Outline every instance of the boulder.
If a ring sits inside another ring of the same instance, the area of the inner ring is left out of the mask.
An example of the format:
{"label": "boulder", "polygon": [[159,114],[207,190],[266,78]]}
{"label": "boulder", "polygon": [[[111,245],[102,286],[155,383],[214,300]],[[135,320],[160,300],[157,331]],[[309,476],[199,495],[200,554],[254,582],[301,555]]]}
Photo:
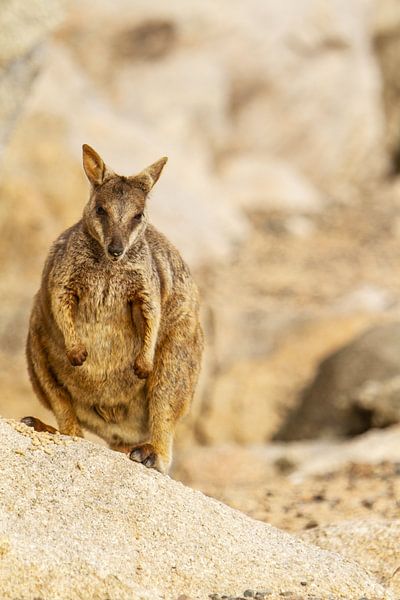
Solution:
{"label": "boulder", "polygon": [[58,598],[72,600],[80,598],[159,599],[174,600],[183,595],[202,600],[212,593],[240,596],[247,589],[271,592],[271,599],[288,592],[301,597],[305,594],[326,598],[330,596],[354,599],[365,596],[381,599],[393,597],[376,580],[358,565],[338,555],[301,542],[292,536],[241,514],[152,470],[132,463],[124,456],[83,440],[37,433],[21,424],[2,420],[0,424],[1,449],[0,500],[0,585],[3,599]]}
{"label": "boulder", "polygon": [[[391,322],[371,328],[325,359],[320,364],[315,378],[303,392],[298,406],[289,414],[276,436],[276,440],[295,440],[322,437],[345,437],[359,434],[374,426],[393,424],[399,415],[397,390],[399,385],[396,379],[399,373],[400,355],[400,322]],[[386,386],[385,406],[380,404],[380,395],[382,386]],[[392,411],[387,405],[392,402]]]}

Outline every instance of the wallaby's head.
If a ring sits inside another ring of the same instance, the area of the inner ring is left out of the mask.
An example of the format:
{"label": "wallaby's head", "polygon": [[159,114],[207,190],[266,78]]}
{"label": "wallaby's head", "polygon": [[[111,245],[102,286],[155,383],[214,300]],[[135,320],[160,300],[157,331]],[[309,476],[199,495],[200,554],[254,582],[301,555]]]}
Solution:
{"label": "wallaby's head", "polygon": [[90,198],[84,210],[83,218],[89,234],[103,247],[106,256],[111,260],[116,261],[123,259],[126,252],[144,233],[148,220],[146,205],[147,195],[157,181],[168,158],[163,157],[136,175],[127,177],[118,175],[105,165],[102,159],[95,150],[85,144],[83,148],[83,167],[91,185]]}

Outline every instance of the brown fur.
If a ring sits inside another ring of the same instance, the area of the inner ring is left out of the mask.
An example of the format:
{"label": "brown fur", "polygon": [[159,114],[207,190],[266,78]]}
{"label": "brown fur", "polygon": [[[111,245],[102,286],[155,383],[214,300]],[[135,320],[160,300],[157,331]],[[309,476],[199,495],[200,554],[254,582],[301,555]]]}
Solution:
{"label": "brown fur", "polygon": [[27,344],[28,368],[33,387],[38,397],[55,415],[60,431],[65,434],[82,436],[82,426],[94,432],[107,441],[112,448],[130,453],[132,459],[166,472],[171,464],[173,435],[177,422],[188,411],[197,381],[203,345],[203,338],[198,316],[199,305],[197,289],[184,262],[172,244],[148,222],[146,202],[147,195],[159,177],[166,160],[161,159],[134,177],[121,177],[109,169],[94,150],[85,145],[83,149],[84,168],[91,184],[91,193],[81,220],[61,235],[52,246],[43,271],[41,287],[34,301]]}

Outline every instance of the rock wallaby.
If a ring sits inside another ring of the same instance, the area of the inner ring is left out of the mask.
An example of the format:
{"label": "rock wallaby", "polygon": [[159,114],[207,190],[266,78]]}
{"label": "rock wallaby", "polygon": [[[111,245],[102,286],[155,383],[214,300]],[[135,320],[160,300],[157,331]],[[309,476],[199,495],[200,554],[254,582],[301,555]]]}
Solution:
{"label": "rock wallaby", "polygon": [[[199,319],[198,291],[185,264],[177,250],[148,220],[147,196],[159,177],[168,158],[162,158],[138,174],[127,177],[115,174],[89,145],[83,145],[83,166],[91,186],[90,197],[80,221],[62,233],[52,246],[44,267],[40,289],[34,300],[27,343],[27,362],[32,385],[39,399],[54,413],[61,433],[82,437],[82,427],[96,433],[114,449],[127,453],[131,459],[166,473],[171,463],[173,437],[178,420],[188,411],[197,382],[203,345],[203,337]],[[33,417],[26,417],[23,421],[39,430],[55,431]]]}

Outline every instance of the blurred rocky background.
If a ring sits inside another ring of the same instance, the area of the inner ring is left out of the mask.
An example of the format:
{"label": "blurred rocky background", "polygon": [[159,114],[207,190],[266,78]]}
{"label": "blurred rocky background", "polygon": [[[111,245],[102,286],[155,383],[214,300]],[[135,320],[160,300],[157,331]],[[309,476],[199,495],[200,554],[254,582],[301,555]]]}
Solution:
{"label": "blurred rocky background", "polygon": [[[248,481],[240,508],[268,520],[268,513],[251,511],[251,490],[274,475],[281,483],[299,466],[292,456],[344,452],[353,436],[368,437],[370,428],[393,428],[380,432],[382,448],[393,434],[399,447],[400,391],[400,8],[399,0],[223,0],[117,1],[7,0],[0,4],[0,265],[0,355],[1,415],[18,418],[31,413],[51,421],[34,397],[25,369],[24,344],[32,297],[38,287],[42,265],[51,240],[79,217],[89,191],[81,166],[81,143],[92,144],[116,171],[132,174],[166,153],[170,162],[150,200],[153,222],[174,241],[189,264],[201,288],[207,347],[199,389],[191,414],[179,431],[176,476],[235,505],[234,497],[211,482],[228,477],[235,491]],[[394,480],[400,455],[378,456],[382,478]],[[345,488],[354,474],[350,465],[368,460],[368,451],[349,458],[337,477]]]}

